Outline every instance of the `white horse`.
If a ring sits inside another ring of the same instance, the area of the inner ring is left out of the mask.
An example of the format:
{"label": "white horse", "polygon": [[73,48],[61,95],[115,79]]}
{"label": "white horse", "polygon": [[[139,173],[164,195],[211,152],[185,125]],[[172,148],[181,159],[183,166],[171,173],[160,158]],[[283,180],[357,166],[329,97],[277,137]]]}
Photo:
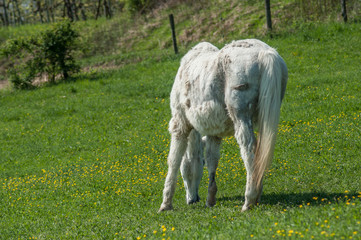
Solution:
{"label": "white horse", "polygon": [[[276,50],[256,39],[234,41],[220,50],[211,44],[206,42],[199,43],[182,58],[170,96],[172,117],[169,124],[169,130],[171,134],[171,142],[168,160],[168,170],[163,193],[163,200],[159,212],[172,209],[172,200],[175,190],[179,168],[185,184],[187,204],[191,204],[200,201],[198,190],[203,171],[204,160],[202,156],[205,152],[205,160],[209,174],[208,196],[206,202],[206,206],[211,207],[215,205],[217,188],[215,178],[220,153],[220,146],[222,137],[234,135],[240,147],[241,156],[246,167],[247,177],[245,200],[242,211],[246,210],[257,203],[260,199],[264,174],[271,161],[273,155],[279,120],[281,103],[285,93],[288,76],[286,64]],[[254,133],[254,127],[258,127],[258,137],[257,142]]]}

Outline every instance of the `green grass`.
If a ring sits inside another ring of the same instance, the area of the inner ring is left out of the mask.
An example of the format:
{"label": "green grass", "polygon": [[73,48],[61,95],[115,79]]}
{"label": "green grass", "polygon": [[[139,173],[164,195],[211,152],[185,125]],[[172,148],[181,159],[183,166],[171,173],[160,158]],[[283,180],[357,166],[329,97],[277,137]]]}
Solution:
{"label": "green grass", "polygon": [[95,71],[77,77],[77,81],[47,86],[33,91],[19,91],[1,90],[0,97],[0,239],[164,239],[249,239],[292,238],[319,239],[328,237],[338,239],[361,238],[361,175],[360,103],[361,95],[359,79],[361,58],[359,48],[361,44],[361,24],[315,24],[302,27],[298,33],[262,39],[276,48],[286,61],[289,69],[289,82],[281,113],[281,119],[273,164],[266,177],[262,201],[259,206],[245,213],[240,212],[243,203],[246,178],[245,171],[235,139],[231,137],[224,140],[217,177],[219,192],[217,205],[210,209],[204,207],[207,188],[206,169],[200,188],[201,203],[186,206],[184,189],[180,176],[174,200],[174,211],[157,214],[162,198],[162,191],[167,169],[166,162],[169,146],[168,121],[170,117],[169,94],[180,60],[180,56],[174,56],[168,51],[153,50],[137,64],[129,63],[117,70]]}

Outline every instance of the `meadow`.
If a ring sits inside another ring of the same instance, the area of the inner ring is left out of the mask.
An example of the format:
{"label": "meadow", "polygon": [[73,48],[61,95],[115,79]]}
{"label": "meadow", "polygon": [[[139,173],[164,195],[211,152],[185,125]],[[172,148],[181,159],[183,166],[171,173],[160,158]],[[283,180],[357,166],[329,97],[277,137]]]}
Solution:
{"label": "meadow", "polygon": [[[103,70],[99,69],[80,74],[73,81],[45,86],[31,91],[0,90],[0,239],[249,239],[292,238],[319,239],[323,238],[346,239],[361,239],[361,131],[360,127],[361,103],[360,65],[361,59],[361,25],[357,23],[344,24],[334,23],[330,24],[310,24],[294,33],[276,35],[271,38],[263,35],[262,40],[277,49],[288,65],[289,79],[286,94],[281,111],[281,119],[273,164],[267,173],[261,204],[248,212],[241,213],[244,196],[246,173],[239,153],[239,149],[233,137],[224,138],[217,175],[218,201],[214,208],[204,208],[207,191],[207,172],[206,167],[200,187],[201,202],[193,205],[186,205],[184,188],[180,175],[174,201],[174,210],[158,214],[167,167],[166,161],[169,145],[168,122],[170,118],[169,94],[182,54],[175,57],[171,50],[149,51],[140,63],[127,63],[118,69]],[[131,58],[142,58],[144,52],[135,53]]]}

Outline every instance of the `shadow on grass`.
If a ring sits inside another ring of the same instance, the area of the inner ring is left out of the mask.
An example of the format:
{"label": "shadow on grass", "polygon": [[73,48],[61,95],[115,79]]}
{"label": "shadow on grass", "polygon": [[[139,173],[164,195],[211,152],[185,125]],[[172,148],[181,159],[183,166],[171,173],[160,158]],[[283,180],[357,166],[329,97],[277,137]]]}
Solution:
{"label": "shadow on grass", "polygon": [[[314,192],[310,192],[308,193],[289,193],[281,194],[283,193],[277,194],[264,194],[262,195],[260,204],[281,205],[287,207],[298,207],[301,205],[305,205],[316,206],[333,204],[350,202],[356,200],[356,199],[361,200],[361,192],[350,192],[336,193]],[[244,195],[239,195],[238,196],[226,197],[222,197],[218,198],[218,202],[235,201],[244,201]]]}
{"label": "shadow on grass", "polygon": [[101,80],[105,78],[108,78],[112,76],[116,70],[117,69],[97,69],[89,70],[89,69],[86,71],[82,71],[79,73],[78,73],[66,80],[65,81],[67,82],[84,81],[84,80],[95,81]]}

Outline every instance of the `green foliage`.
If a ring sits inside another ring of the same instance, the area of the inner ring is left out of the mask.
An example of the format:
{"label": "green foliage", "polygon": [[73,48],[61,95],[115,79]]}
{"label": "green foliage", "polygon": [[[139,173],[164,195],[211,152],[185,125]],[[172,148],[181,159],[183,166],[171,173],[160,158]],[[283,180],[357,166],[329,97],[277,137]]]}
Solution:
{"label": "green foliage", "polygon": [[41,42],[40,49],[44,54],[46,61],[45,68],[45,72],[49,73],[51,81],[55,81],[55,77],[59,74],[62,74],[63,78],[67,79],[72,72],[77,72],[79,69],[72,54],[79,46],[77,45],[76,40],[78,36],[78,33],[74,31],[69,21],[65,21],[54,24],[50,30],[45,31],[41,36]]}
{"label": "green foliage", "polygon": [[8,40],[2,49],[2,54],[6,56],[13,63],[8,72],[10,79],[16,88],[21,89],[28,89],[34,87],[33,82],[37,79],[45,78],[51,82],[55,82],[56,78],[63,79],[67,79],[71,74],[79,71],[79,66],[76,64],[73,53],[80,47],[76,42],[78,34],[72,27],[70,21],[63,21],[53,25],[48,29],[36,35],[29,37],[21,37]]}
{"label": "green foliage", "polygon": [[36,39],[31,37],[26,38],[22,37],[21,38],[13,39],[8,40],[5,45],[2,49],[2,54],[6,56],[12,64],[8,70],[8,74],[15,87],[23,89],[27,88],[32,88],[32,80],[36,77],[37,73],[37,69],[41,68],[41,61],[39,61],[39,57],[34,56],[33,58],[29,58],[28,53],[36,52],[35,45],[36,47]]}
{"label": "green foliage", "polygon": [[125,5],[128,10],[133,13],[140,13],[142,14],[149,10],[154,6],[157,1],[155,0],[125,0]]}

